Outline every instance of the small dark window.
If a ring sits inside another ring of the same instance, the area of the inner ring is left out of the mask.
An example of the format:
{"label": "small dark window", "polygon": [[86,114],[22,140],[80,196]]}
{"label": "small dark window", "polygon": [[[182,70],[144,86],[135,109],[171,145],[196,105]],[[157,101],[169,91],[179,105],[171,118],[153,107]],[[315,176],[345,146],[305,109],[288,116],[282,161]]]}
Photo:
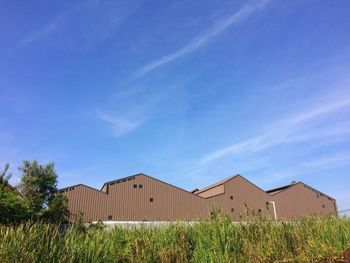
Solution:
{"label": "small dark window", "polygon": [[137,184],[135,184],[134,183],[133,188],[137,188]]}
{"label": "small dark window", "polygon": [[128,178],[128,181],[132,180],[132,178]]}
{"label": "small dark window", "polygon": [[316,195],[318,199],[320,196],[319,194]]}
{"label": "small dark window", "polygon": [[233,200],[233,196],[230,196],[230,199]]}
{"label": "small dark window", "polygon": [[112,220],[112,215],[108,215],[108,220]]}
{"label": "small dark window", "polygon": [[153,198],[150,198],[150,202],[153,202]]}
{"label": "small dark window", "polygon": [[322,204],[322,208],[325,208],[325,206],[326,205]]}
{"label": "small dark window", "polygon": [[234,212],[234,208],[231,208],[231,212]]}
{"label": "small dark window", "polygon": [[263,211],[260,209],[258,209],[258,213],[261,213]]}
{"label": "small dark window", "polygon": [[141,184],[139,184],[139,188],[143,188],[143,185]]}

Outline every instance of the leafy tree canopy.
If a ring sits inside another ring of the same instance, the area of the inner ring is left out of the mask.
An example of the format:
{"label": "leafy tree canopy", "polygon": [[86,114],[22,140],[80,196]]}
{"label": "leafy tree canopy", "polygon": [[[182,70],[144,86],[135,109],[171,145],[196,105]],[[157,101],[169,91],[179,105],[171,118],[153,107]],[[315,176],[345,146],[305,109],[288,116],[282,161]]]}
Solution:
{"label": "leafy tree canopy", "polygon": [[18,168],[20,172],[21,181],[18,187],[18,191],[10,189],[8,186],[8,181],[12,175],[8,172],[9,164],[5,165],[4,170],[0,174],[0,223],[7,224],[20,222],[27,219],[37,219],[46,220],[54,222],[61,222],[66,220],[69,216],[68,203],[68,199],[64,196],[57,193],[57,175],[54,169],[54,163],[50,163],[45,165],[41,165],[36,161],[24,161],[21,167]]}
{"label": "leafy tree canopy", "polygon": [[28,210],[23,201],[17,194],[16,190],[12,190],[8,185],[8,182],[12,175],[12,174],[8,172],[9,168],[9,164],[5,164],[4,169],[0,173],[0,224],[18,223],[28,218]]}
{"label": "leafy tree canopy", "polygon": [[54,163],[50,163],[46,165],[39,165],[37,161],[30,162],[28,161],[24,161],[22,166],[18,168],[21,173],[21,182],[19,186],[19,189],[23,197],[26,201],[29,208],[33,215],[39,216],[43,213],[43,209],[47,208],[50,200],[52,199],[54,194],[57,189],[57,175],[54,169]]}

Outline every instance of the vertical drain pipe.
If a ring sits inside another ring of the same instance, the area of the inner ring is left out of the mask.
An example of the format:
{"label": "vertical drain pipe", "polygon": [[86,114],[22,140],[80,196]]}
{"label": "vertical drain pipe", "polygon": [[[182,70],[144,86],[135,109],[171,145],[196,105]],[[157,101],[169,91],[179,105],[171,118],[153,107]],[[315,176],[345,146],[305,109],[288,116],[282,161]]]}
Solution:
{"label": "vertical drain pipe", "polygon": [[269,201],[271,202],[273,206],[274,216],[275,221],[277,222],[277,215],[276,210],[275,201]]}

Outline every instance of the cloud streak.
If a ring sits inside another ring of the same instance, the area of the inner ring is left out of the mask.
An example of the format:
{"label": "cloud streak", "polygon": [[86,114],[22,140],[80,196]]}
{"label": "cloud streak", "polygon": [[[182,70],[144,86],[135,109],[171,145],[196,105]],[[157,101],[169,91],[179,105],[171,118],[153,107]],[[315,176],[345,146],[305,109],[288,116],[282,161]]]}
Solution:
{"label": "cloud streak", "polygon": [[151,119],[161,109],[160,104],[172,98],[177,89],[176,87],[169,87],[161,91],[150,88],[132,89],[134,90],[123,91],[110,97],[109,101],[105,103],[103,109],[97,108],[94,113],[94,116],[108,125],[111,129],[112,135],[117,138],[126,135],[135,130]]}
{"label": "cloud streak", "polygon": [[265,7],[271,0],[262,0],[260,1],[256,1],[246,4],[240,9],[235,13],[224,20],[218,23],[210,30],[201,35],[196,38],[191,42],[185,46],[178,50],[172,53],[160,58],[153,61],[143,67],[136,73],[136,78],[147,74],[153,71],[162,66],[180,58],[196,50],[201,47],[207,43],[215,37],[219,35],[230,27],[248,18],[252,15],[257,11]]}
{"label": "cloud streak", "polygon": [[346,152],[341,152],[339,153],[331,154],[327,156],[323,156],[318,158],[314,158],[300,163],[294,164],[292,167],[283,169],[269,169],[263,173],[268,176],[269,180],[269,184],[270,183],[288,178],[308,174],[313,174],[319,171],[323,171],[327,169],[331,169],[337,167],[341,167],[350,166],[350,154]]}
{"label": "cloud streak", "polygon": [[334,167],[345,166],[349,166],[350,164],[350,154],[346,153],[337,153],[339,154],[328,156],[326,156],[321,158],[310,160],[302,164],[306,167],[312,167],[310,168],[316,167],[321,168],[328,167],[326,168]]}
{"label": "cloud streak", "polygon": [[[16,48],[22,48],[27,46],[44,38],[47,38],[47,44],[55,47],[73,50],[87,50],[94,46],[97,43],[105,40],[115,32],[124,22],[134,10],[138,7],[142,0],[132,1],[134,2],[120,1],[101,1],[89,0],[77,4],[73,3],[64,11],[60,13],[56,19],[45,25],[39,30],[31,33],[21,40],[17,42]],[[48,37],[52,34],[52,39]]]}
{"label": "cloud streak", "polygon": [[42,30],[32,33],[25,38],[19,41],[16,46],[18,48],[22,48],[42,38],[47,35],[56,30],[59,24],[60,24],[61,18],[60,18],[53,21],[44,28]]}
{"label": "cloud streak", "polygon": [[96,110],[96,117],[108,124],[112,129],[112,135],[115,137],[120,137],[129,133],[137,128],[144,123],[144,122],[147,118],[146,116],[135,118],[130,118],[119,116],[118,115],[118,114],[107,113],[99,110]]}
{"label": "cloud streak", "polygon": [[319,106],[315,106],[299,114],[290,117],[284,120],[278,121],[271,125],[262,133],[256,136],[243,141],[211,152],[205,155],[199,162],[199,167],[204,167],[217,160],[231,155],[238,154],[242,155],[246,154],[259,152],[280,144],[287,144],[311,140],[329,136],[349,134],[350,130],[350,127],[343,127],[339,129],[319,128],[318,132],[305,133],[305,130],[311,129],[308,125],[312,127],[319,124],[319,120],[331,114],[333,114],[345,109],[350,109],[350,98],[345,96],[345,98],[335,98],[332,100]]}

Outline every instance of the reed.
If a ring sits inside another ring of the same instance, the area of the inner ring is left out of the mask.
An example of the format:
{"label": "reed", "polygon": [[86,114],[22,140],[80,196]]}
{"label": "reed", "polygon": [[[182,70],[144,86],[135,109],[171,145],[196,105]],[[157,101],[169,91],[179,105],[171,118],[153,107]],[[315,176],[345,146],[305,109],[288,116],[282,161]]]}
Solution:
{"label": "reed", "polygon": [[109,230],[97,227],[85,229],[78,225],[73,225],[63,235],[59,230],[59,226],[40,222],[28,222],[15,226],[0,226],[0,263],[66,262],[96,263],[121,262],[211,262],[215,263],[222,262],[316,262],[322,259],[326,262],[331,262],[343,251],[350,246],[350,220],[333,217],[323,218],[314,217],[291,221],[275,222],[262,219],[256,219],[242,223],[232,223],[228,218],[219,216],[213,219],[204,220],[194,224],[187,224],[183,222],[177,222],[165,227],[133,228],[124,229],[119,227]]}

